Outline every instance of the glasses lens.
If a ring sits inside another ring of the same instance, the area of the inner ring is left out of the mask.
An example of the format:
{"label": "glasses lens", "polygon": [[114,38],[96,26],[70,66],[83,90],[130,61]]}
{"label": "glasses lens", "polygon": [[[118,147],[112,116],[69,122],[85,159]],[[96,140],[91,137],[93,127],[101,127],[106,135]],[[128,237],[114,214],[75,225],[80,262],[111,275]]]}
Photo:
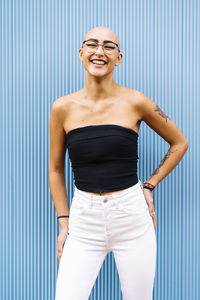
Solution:
{"label": "glasses lens", "polygon": [[104,51],[107,53],[111,53],[115,50],[116,46],[112,43],[106,43],[104,46]]}
{"label": "glasses lens", "polygon": [[[85,43],[86,48],[88,52],[95,52],[98,48],[98,43],[92,42],[93,41],[89,41]],[[115,50],[116,46],[112,43],[107,43],[103,46],[105,53],[111,53]]]}
{"label": "glasses lens", "polygon": [[92,52],[97,50],[98,46],[98,44],[94,42],[86,42],[85,45],[88,52]]}

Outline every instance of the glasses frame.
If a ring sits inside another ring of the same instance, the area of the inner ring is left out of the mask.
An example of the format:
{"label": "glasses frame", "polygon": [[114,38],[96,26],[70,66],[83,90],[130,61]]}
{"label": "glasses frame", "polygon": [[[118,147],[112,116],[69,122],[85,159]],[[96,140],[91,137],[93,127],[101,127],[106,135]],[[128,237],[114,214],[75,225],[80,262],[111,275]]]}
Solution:
{"label": "glasses frame", "polygon": [[[105,50],[104,47],[105,44],[103,44],[97,43],[97,47],[98,46],[96,50],[94,52],[96,52],[97,51],[99,46],[102,46],[103,50]],[[96,42],[96,41],[92,39],[89,39],[82,42],[82,49],[84,44],[84,43],[88,42],[86,41]],[[109,42],[114,44],[118,47],[118,52],[120,52],[119,45],[112,41],[110,41],[108,42],[106,43],[110,43]],[[94,51],[90,51],[92,52]]]}

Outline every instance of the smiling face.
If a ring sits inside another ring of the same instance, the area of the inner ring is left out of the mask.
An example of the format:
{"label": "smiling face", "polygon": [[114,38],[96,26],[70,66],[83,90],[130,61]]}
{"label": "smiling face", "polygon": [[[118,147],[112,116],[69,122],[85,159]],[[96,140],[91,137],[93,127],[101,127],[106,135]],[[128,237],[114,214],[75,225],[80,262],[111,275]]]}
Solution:
{"label": "smiling face", "polygon": [[[119,51],[120,47],[120,43],[117,37],[114,32],[107,28],[101,27],[96,27],[86,34],[83,40],[83,46],[79,50],[79,55],[80,59],[83,63],[85,69],[89,74],[100,77],[105,75],[113,71],[115,66],[118,66],[121,62],[123,55]],[[95,43],[104,44],[105,46],[105,50],[100,46],[95,50]]]}

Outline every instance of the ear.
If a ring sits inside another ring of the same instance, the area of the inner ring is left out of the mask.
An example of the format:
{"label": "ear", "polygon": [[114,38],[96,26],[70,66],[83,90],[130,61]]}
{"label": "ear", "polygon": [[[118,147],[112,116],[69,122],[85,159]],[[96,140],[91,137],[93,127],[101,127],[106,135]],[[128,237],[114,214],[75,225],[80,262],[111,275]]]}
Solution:
{"label": "ear", "polygon": [[83,60],[82,55],[83,57],[83,51],[81,47],[79,50],[79,57],[82,62]]}
{"label": "ear", "polygon": [[121,53],[120,52],[116,60],[115,66],[118,66],[121,62],[123,58],[123,54]]}

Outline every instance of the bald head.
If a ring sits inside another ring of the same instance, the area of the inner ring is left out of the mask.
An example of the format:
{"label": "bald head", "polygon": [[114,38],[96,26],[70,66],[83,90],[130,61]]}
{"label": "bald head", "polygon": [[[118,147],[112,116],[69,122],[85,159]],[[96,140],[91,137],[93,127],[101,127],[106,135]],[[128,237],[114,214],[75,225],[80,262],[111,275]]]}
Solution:
{"label": "bald head", "polygon": [[105,40],[110,40],[118,44],[120,50],[120,42],[117,36],[113,31],[106,27],[96,27],[92,29],[85,35],[83,40],[86,40],[90,38],[94,38],[100,40],[100,39]]}

